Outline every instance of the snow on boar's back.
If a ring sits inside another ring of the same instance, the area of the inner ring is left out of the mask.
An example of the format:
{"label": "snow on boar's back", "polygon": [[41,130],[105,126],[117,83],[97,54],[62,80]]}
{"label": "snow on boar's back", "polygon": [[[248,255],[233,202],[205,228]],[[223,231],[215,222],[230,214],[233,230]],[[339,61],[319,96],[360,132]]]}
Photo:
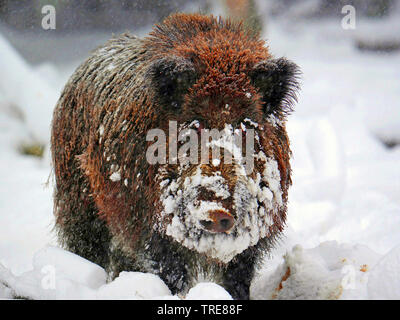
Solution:
{"label": "snow on boar's back", "polygon": [[52,126],[52,153],[56,184],[54,209],[59,240],[65,248],[102,266],[114,277],[123,271],[151,272],[160,276],[174,293],[184,294],[199,281],[213,281],[225,287],[234,298],[249,299],[249,286],[257,264],[283,230],[286,217],[286,204],[290,183],[290,149],[285,127],[286,117],[296,99],[298,67],[284,58],[273,59],[263,41],[253,32],[247,32],[240,24],[214,17],[195,14],[174,14],[158,25],[143,39],[126,34],[111,40],[94,52],[75,72],[66,85],[55,109]]}

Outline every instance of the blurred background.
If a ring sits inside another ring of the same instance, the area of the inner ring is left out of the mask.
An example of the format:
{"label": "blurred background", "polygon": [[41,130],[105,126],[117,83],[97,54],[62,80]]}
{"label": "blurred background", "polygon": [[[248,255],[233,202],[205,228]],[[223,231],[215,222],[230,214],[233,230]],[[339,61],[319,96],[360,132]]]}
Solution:
{"label": "blurred background", "polygon": [[[282,249],[296,243],[309,248],[327,240],[364,244],[382,255],[400,242],[400,87],[400,0],[394,0],[186,0],[88,1],[70,0],[0,0],[0,262],[17,273],[29,270],[33,253],[47,243],[54,243],[52,207],[52,184],[48,141],[52,111],[64,85],[76,67],[88,57],[91,51],[114,35],[127,31],[144,37],[154,25],[172,12],[202,12],[242,19],[250,30],[258,31],[267,42],[274,57],[284,56],[296,62],[302,70],[302,89],[294,112],[289,118],[287,126],[292,145],[293,186],[289,198],[290,203],[286,236]],[[43,9],[49,4],[55,9],[55,21],[50,20],[51,11]]]}
{"label": "blurred background", "polygon": [[[346,5],[351,5],[356,9],[357,17],[376,20],[383,20],[393,15],[398,6],[398,0],[283,0],[279,1],[267,0],[133,0],[89,0],[85,1],[69,0],[0,0],[0,9],[1,29],[3,34],[28,62],[37,64],[46,61],[62,63],[75,59],[80,59],[96,46],[102,43],[110,37],[112,33],[120,33],[127,30],[140,34],[146,33],[153,24],[159,22],[169,14],[177,11],[221,14],[239,19],[244,19],[249,28],[256,30],[268,30],[268,19],[283,17],[292,24],[302,21],[333,18],[341,20],[341,9]],[[43,29],[41,22],[44,16],[41,9],[46,5],[52,5],[56,11],[56,28],[50,31]]]}

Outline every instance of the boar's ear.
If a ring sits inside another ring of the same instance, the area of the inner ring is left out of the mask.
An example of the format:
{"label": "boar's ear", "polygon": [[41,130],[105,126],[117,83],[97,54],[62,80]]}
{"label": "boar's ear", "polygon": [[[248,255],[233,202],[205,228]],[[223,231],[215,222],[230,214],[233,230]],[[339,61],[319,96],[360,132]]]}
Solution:
{"label": "boar's ear", "polygon": [[279,115],[284,115],[292,111],[292,106],[297,100],[297,92],[299,89],[299,81],[300,70],[296,64],[284,58],[280,58],[278,59],[272,59],[263,61],[255,65],[250,72],[250,77],[253,85],[258,89],[264,103],[264,111],[266,115],[272,114]]}
{"label": "boar's ear", "polygon": [[166,57],[155,61],[152,65],[149,70],[153,85],[160,103],[165,106],[179,111],[180,106],[182,105],[185,93],[187,92],[190,86],[194,84],[196,77],[196,73],[192,63],[181,57],[172,56],[174,57]]}

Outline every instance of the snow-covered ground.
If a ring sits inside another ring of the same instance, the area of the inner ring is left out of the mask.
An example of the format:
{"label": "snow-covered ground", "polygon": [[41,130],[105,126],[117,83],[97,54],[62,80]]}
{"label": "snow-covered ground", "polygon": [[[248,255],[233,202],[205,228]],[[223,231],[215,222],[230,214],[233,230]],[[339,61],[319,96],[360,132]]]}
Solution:
{"label": "snow-covered ground", "polygon": [[[280,21],[268,21],[266,35],[273,55],[285,56],[298,64],[303,72],[302,89],[295,113],[289,118],[288,129],[292,144],[293,186],[290,191],[288,221],[285,236],[271,258],[266,261],[251,289],[252,299],[400,299],[400,146],[389,149],[381,141],[400,141],[400,52],[385,54],[361,52],[356,49],[353,39],[383,32],[385,37],[397,34],[400,27],[395,20],[383,23],[359,21],[356,30],[343,30],[339,20],[291,24]],[[73,69],[69,66],[54,66],[50,64],[29,66],[0,34],[0,297],[23,296],[40,299],[71,298],[84,298],[177,299],[157,276],[139,273],[124,273],[111,283],[106,283],[106,276],[102,268],[58,248],[53,234],[51,166],[47,148],[43,159],[20,155],[17,148],[23,143],[48,142],[51,113],[63,84]],[[220,286],[210,283],[196,285],[187,295],[186,299],[229,299],[229,294]]]}

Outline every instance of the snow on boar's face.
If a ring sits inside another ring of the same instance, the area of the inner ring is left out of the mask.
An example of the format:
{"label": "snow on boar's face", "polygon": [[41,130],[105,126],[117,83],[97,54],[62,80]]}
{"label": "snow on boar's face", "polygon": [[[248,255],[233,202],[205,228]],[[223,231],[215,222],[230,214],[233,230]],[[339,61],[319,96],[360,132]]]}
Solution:
{"label": "snow on boar's face", "polygon": [[[200,27],[189,36],[171,21],[151,34],[150,41],[156,42],[159,51],[161,38],[164,42],[164,53],[155,57],[149,70],[155,92],[154,96],[159,108],[159,129],[166,133],[165,162],[157,167],[160,196],[156,205],[159,222],[155,228],[186,247],[226,264],[238,254],[266,238],[272,239],[283,230],[286,217],[287,190],[290,184],[290,150],[285,128],[285,118],[296,98],[298,68],[285,58],[273,59],[264,45],[256,36],[244,33],[240,25],[218,22],[213,29]],[[175,35],[174,41],[167,42],[171,34]]]}

